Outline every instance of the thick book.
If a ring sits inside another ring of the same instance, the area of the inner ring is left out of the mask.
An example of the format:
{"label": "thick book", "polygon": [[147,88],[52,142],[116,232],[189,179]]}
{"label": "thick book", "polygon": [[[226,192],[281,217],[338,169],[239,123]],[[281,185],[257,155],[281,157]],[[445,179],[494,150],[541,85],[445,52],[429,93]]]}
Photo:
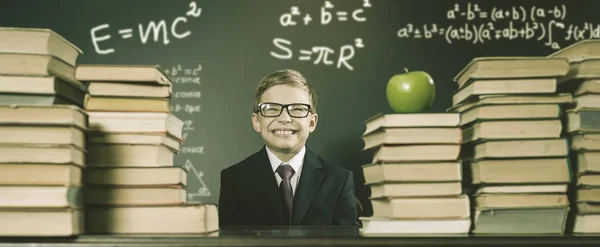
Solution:
{"label": "thick book", "polygon": [[42,54],[46,54],[54,56],[64,61],[71,66],[75,66],[77,58],[84,53],[76,46],[51,29],[35,28],[5,27],[0,27],[0,53],[19,53]]}

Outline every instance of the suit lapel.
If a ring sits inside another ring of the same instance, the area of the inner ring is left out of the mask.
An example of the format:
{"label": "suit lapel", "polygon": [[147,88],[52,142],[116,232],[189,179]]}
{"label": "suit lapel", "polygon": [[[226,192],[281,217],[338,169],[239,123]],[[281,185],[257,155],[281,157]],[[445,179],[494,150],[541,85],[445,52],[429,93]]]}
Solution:
{"label": "suit lapel", "polygon": [[283,222],[285,218],[284,217],[282,199],[279,193],[277,182],[270,164],[270,162],[264,146],[260,151],[254,154],[253,165],[253,169],[250,169],[252,174],[249,174],[259,186],[261,190],[265,195],[267,199],[267,203],[273,210],[276,216]]}
{"label": "suit lapel", "polygon": [[307,149],[305,156],[299,183],[295,193],[293,206],[291,223],[294,225],[298,224],[304,216],[319,188],[323,177],[321,169],[321,164],[317,156]]}

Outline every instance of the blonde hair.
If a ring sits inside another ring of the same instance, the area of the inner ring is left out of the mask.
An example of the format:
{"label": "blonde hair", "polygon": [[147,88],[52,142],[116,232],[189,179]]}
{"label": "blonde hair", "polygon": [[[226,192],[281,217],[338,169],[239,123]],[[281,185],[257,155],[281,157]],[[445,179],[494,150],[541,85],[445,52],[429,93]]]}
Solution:
{"label": "blonde hair", "polygon": [[260,102],[261,96],[269,89],[274,86],[279,85],[289,85],[298,86],[304,89],[308,92],[311,103],[311,108],[313,113],[316,113],[317,105],[317,96],[316,91],[313,85],[307,81],[305,77],[298,71],[289,69],[276,71],[262,78],[254,92],[254,97],[253,112],[257,112],[257,107]]}

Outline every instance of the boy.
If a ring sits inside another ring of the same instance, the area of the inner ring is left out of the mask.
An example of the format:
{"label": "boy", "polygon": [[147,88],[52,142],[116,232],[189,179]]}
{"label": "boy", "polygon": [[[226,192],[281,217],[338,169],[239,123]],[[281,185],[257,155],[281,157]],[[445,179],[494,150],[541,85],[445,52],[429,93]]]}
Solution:
{"label": "boy", "polygon": [[317,98],[315,89],[299,72],[292,70],[279,70],[262,79],[255,91],[252,118],[253,127],[261,136],[265,144],[262,149],[236,164],[223,170],[221,174],[221,183],[219,203],[219,221],[221,226],[244,225],[357,225],[357,211],[355,203],[353,175],[351,171],[328,163],[305,146],[308,135],[315,130],[318,120],[316,112]]}

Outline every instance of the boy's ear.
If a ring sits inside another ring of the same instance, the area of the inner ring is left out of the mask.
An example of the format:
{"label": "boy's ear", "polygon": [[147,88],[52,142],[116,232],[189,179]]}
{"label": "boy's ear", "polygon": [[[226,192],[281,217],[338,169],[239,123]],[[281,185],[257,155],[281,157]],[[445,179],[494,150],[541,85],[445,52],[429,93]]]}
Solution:
{"label": "boy's ear", "polygon": [[256,132],[260,132],[260,123],[258,117],[259,116],[255,113],[252,113],[251,119],[253,127]]}
{"label": "boy's ear", "polygon": [[309,126],[309,132],[312,133],[316,128],[318,121],[318,115],[316,114],[312,114],[311,121],[310,119]]}

